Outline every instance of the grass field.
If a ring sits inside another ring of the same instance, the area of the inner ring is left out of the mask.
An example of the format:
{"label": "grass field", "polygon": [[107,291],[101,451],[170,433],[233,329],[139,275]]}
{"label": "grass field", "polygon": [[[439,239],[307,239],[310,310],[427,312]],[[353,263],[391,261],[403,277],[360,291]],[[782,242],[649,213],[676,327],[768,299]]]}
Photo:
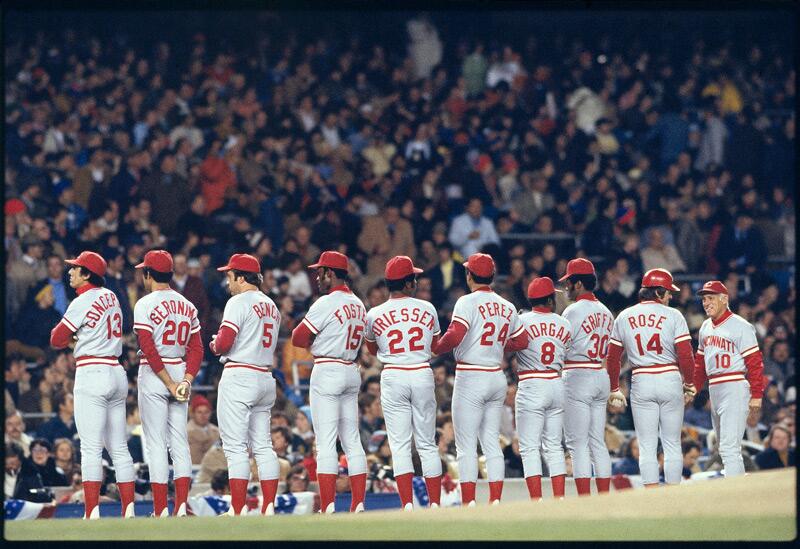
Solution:
{"label": "grass field", "polygon": [[155,520],[151,519],[105,519],[97,521],[55,520],[5,521],[5,538],[11,540],[502,540],[737,540],[784,541],[796,538],[795,468],[780,471],[757,473],[741,478],[650,490],[633,490],[588,498],[570,498],[564,501],[520,502],[504,504],[498,507],[479,506],[473,509],[454,508],[403,513],[399,511],[323,516],[226,517]]}

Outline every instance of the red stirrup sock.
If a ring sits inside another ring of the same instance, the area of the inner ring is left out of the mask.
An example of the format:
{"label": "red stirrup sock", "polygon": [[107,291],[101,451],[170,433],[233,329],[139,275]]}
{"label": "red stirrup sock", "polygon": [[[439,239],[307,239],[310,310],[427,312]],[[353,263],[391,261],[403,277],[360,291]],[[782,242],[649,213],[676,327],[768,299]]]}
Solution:
{"label": "red stirrup sock", "polygon": [[598,493],[608,493],[610,490],[610,477],[606,477],[600,478],[598,476],[595,480]]}
{"label": "red stirrup sock", "polygon": [[160,517],[163,511],[168,505],[168,500],[167,496],[168,492],[168,487],[166,483],[151,483],[151,488],[153,499],[153,512],[155,517]]}
{"label": "red stirrup sock", "polygon": [[551,481],[554,498],[559,498],[564,497],[565,493],[565,475],[558,475],[551,477]]}
{"label": "red stirrup sock", "polygon": [[429,505],[435,504],[440,506],[441,494],[442,476],[440,476],[425,478],[429,501]]}
{"label": "red stirrup sock", "polygon": [[260,483],[262,491],[262,498],[263,500],[261,510],[261,514],[265,513],[269,504],[273,504],[274,505],[277,492],[279,479],[273,479],[269,480],[261,480]]}
{"label": "red stirrup sock", "polygon": [[461,492],[462,505],[466,505],[471,502],[475,500],[476,482],[460,482]]}
{"label": "red stirrup sock", "polygon": [[321,512],[325,513],[329,505],[335,501],[335,486],[337,475],[335,474],[317,473],[318,487],[319,485],[320,504]]}
{"label": "red stirrup sock", "polygon": [[231,496],[231,506],[235,515],[237,516],[241,514],[246,502],[246,497],[249,480],[247,479],[241,479],[231,478],[229,481]]}
{"label": "red stirrup sock", "polygon": [[537,500],[542,498],[541,476],[539,475],[531,476],[525,478],[528,489],[531,500]]}
{"label": "red stirrup sock", "polygon": [[395,479],[400,499],[401,499],[401,506],[405,507],[409,503],[413,503],[412,486],[413,473],[407,473],[396,476]]}
{"label": "red stirrup sock", "polygon": [[499,501],[502,495],[504,480],[489,482],[489,502]]}
{"label": "red stirrup sock", "polygon": [[121,516],[125,517],[125,514],[129,504],[134,502],[134,481],[129,481],[127,482],[118,482],[117,487],[120,495],[121,505]]}
{"label": "red stirrup sock", "polygon": [[181,505],[185,503],[188,508],[188,498],[190,482],[190,477],[180,477],[175,479],[174,478],[175,492],[175,498],[173,515],[177,515],[178,512]]}
{"label": "red stirrup sock", "polygon": [[591,494],[590,483],[591,478],[576,478],[574,479],[577,491],[579,496],[586,496]]}
{"label": "red stirrup sock", "polygon": [[363,505],[365,497],[366,487],[366,473],[361,473],[363,474],[350,475],[351,493],[351,506],[350,511],[354,512],[359,504]]}
{"label": "red stirrup sock", "polygon": [[82,485],[84,493],[85,513],[85,517],[89,518],[93,510],[98,506],[101,483],[100,481],[83,481]]}

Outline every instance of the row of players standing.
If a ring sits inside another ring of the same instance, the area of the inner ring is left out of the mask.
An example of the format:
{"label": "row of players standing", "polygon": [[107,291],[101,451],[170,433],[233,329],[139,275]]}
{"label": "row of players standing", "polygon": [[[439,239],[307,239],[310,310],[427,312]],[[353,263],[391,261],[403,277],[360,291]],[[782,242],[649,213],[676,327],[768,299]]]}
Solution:
{"label": "row of players standing", "polygon": [[[452,408],[462,504],[474,507],[479,440],[487,463],[490,504],[500,503],[505,468],[498,435],[507,383],[501,364],[505,353],[517,353],[516,422],[526,481],[532,499],[541,499],[542,449],[548,466],[554,497],[564,497],[565,469],[562,434],[573,461],[573,475],[579,496],[589,494],[593,473],[598,493],[610,489],[611,463],[604,439],[606,408],[627,405],[618,385],[621,357],[625,351],[633,368],[631,400],[644,485],[658,485],[657,443],[660,436],[665,454],[665,482],[675,485],[681,478],[680,432],[684,407],[708,378],[714,424],[727,477],[744,473],[739,444],[748,412],[759,408],[763,389],[762,364],[753,326],[728,309],[727,290],[718,280],[706,283],[700,293],[708,318],[701,327],[698,352],[693,356],[686,320],[668,304],[675,287],[670,273],[659,268],[644,274],[638,302],[616,318],[593,294],[597,275],[590,261],[580,258],[569,261],[563,281],[572,304],[556,315],[556,287],[549,277],[533,279],[527,291],[532,310],[518,315],[512,304],[491,290],[496,264],[487,254],[473,254],[465,264],[470,293],[458,299],[448,331],[441,335],[436,311],[430,303],[415,298],[417,269],[407,256],[392,257],[384,271],[390,300],[368,311],[347,285],[348,257],[327,250],[314,265],[321,295],[292,334],[293,345],[310,348],[314,360],[310,388],[321,510],[332,514],[338,470],[337,436],[347,457],[351,488],[351,512],[363,512],[366,487],[366,457],[359,438],[357,397],[361,382],[356,358],[363,341],[383,364],[381,398],[399,495],[405,510],[412,509],[412,435],[419,454],[431,508],[440,504],[442,469],[434,439],[436,411],[430,357],[452,351],[457,364]],[[281,318],[277,306],[259,289],[262,281],[257,258],[235,253],[224,268],[231,295],[219,330],[208,346],[224,365],[216,408],[223,448],[228,462],[232,516],[243,513],[250,474],[248,448],[255,457],[263,496],[261,514],[273,515],[280,468],[269,435],[269,417],[277,392],[271,372]],[[173,260],[167,251],[153,250],[139,263],[148,295],[135,304],[134,327],[140,345],[139,403],[148,454],[155,517],[167,516],[168,454],[172,457],[175,488],[174,515],[186,516],[191,468],[186,432],[187,400],[203,354],[196,307],[169,287]],[[51,334],[51,345],[60,349],[76,341],[75,418],[81,440],[86,518],[97,518],[103,446],[114,461],[124,517],[133,517],[133,466],[125,441],[126,376],[117,359],[121,353],[121,311],[112,292],[104,288],[105,260],[94,252],[84,252],[70,263],[70,284],[79,294]]]}

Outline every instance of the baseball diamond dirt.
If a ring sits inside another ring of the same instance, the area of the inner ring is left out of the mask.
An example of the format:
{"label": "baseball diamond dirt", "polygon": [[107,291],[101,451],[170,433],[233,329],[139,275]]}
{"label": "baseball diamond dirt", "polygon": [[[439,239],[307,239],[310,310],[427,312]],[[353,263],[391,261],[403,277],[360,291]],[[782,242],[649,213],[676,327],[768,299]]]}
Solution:
{"label": "baseball diamond dirt", "polygon": [[447,508],[406,513],[393,511],[314,516],[228,517],[149,520],[143,529],[141,520],[110,519],[101,521],[53,520],[6,521],[4,535],[9,540],[368,540],[610,540],[629,541],[682,540],[687,541],[732,540],[786,541],[796,538],[796,468],[772,472],[760,472],[741,477],[680,486],[668,486],[657,489],[614,492],[601,497],[509,503],[496,507],[481,505],[474,509]]}

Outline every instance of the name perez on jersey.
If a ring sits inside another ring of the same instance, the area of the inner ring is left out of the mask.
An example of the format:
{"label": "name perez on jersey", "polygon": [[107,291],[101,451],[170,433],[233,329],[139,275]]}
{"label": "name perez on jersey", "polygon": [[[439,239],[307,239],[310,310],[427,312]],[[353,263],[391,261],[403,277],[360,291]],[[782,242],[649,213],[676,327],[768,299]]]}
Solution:
{"label": "name perez on jersey", "polygon": [[733,342],[720,336],[716,335],[710,335],[703,338],[703,343],[704,347],[714,347],[719,348],[725,351],[731,352],[735,352],[735,347]]}
{"label": "name perez on jersey", "polygon": [[101,320],[103,314],[109,309],[118,305],[116,295],[112,293],[107,293],[99,296],[92,304],[86,315],[87,322],[86,324],[89,328],[93,328],[96,326],[97,322]]}
{"label": "name perez on jersey", "polygon": [[511,320],[511,315],[513,314],[514,310],[502,304],[495,302],[489,302],[479,305],[477,309],[483,319],[487,319],[488,316],[499,316],[507,320]]}
{"label": "name perez on jersey", "polygon": [[364,307],[357,304],[346,304],[333,312],[334,315],[341,325],[345,325],[345,320],[357,319],[366,322],[366,310]]}
{"label": "name perez on jersey", "polygon": [[558,326],[554,323],[550,322],[541,322],[528,325],[528,330],[532,338],[547,336],[553,337],[567,344],[571,336],[570,331],[563,326]]}
{"label": "name perez on jersey", "polygon": [[186,302],[174,300],[164,300],[155,306],[149,317],[154,325],[158,325],[169,317],[170,314],[175,314],[184,316],[190,319],[194,318],[197,313],[196,309]]}
{"label": "name perez on jersey", "polygon": [[384,313],[374,321],[372,329],[375,336],[380,336],[386,330],[398,323],[413,322],[421,325],[430,330],[434,330],[434,318],[432,314],[417,307],[410,309],[406,306],[398,310],[391,310]]}
{"label": "name perez on jersey", "polygon": [[643,314],[633,315],[627,318],[631,329],[650,327],[651,328],[661,329],[663,321],[666,320],[666,316],[658,316],[657,319],[655,314],[650,314],[646,315]]}
{"label": "name perez on jersey", "polygon": [[581,324],[581,328],[586,334],[590,334],[599,328],[605,328],[609,331],[611,331],[613,327],[613,317],[605,313],[597,312],[586,317]]}

